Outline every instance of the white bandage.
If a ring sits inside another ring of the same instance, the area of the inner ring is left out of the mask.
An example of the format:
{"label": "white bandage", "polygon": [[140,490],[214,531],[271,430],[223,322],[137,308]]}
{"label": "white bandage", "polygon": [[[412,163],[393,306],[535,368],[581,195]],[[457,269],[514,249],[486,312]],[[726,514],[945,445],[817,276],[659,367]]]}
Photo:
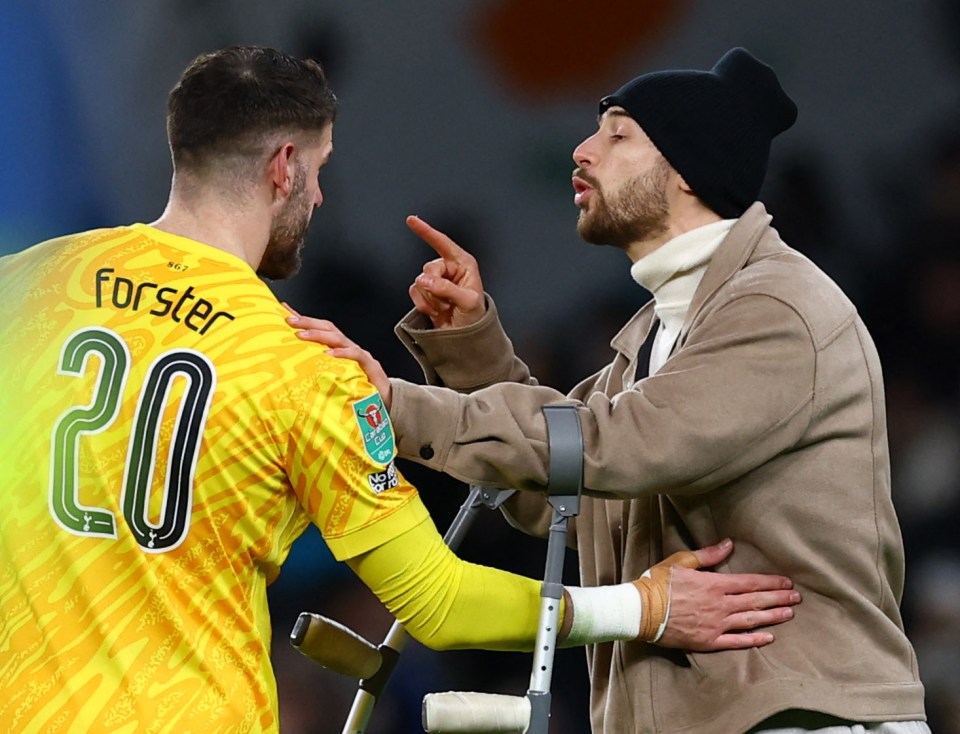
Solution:
{"label": "white bandage", "polygon": [[562,647],[620,640],[632,640],[639,636],[642,611],[642,602],[639,590],[631,582],[613,586],[591,587],[566,587],[573,605],[573,618],[571,630]]}

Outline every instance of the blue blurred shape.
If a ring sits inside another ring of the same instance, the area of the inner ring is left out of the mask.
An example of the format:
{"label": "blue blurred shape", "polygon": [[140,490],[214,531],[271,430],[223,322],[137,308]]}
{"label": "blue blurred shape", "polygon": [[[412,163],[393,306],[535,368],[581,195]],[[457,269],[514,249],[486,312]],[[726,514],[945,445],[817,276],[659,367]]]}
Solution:
{"label": "blue blurred shape", "polygon": [[20,0],[3,0],[0,4],[0,255],[18,250],[35,242],[69,232],[95,226],[96,198],[90,177],[64,50],[58,43],[40,7]]}

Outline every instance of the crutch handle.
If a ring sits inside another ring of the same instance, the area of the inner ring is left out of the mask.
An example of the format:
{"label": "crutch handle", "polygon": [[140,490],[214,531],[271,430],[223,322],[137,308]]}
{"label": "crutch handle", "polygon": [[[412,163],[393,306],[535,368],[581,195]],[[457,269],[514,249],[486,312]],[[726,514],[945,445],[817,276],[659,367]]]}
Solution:
{"label": "crutch handle", "polygon": [[382,656],[378,648],[361,636],[337,622],[318,614],[304,612],[299,615],[290,636],[292,645],[302,653],[324,667],[338,673],[359,679],[367,679],[375,675],[382,665]]}
{"label": "crutch handle", "polygon": [[446,692],[428,694],[423,698],[422,715],[424,730],[432,734],[474,733],[493,734],[521,734],[526,731],[530,720],[531,706],[528,698],[507,695],[469,692]]}

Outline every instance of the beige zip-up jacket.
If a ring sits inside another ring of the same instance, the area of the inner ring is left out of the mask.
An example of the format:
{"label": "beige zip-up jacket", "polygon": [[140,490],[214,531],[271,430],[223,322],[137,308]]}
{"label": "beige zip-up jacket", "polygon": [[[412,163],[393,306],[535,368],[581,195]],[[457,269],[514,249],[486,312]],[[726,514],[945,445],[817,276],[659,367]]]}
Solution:
{"label": "beige zip-up jacket", "polygon": [[[585,437],[585,499],[575,527],[583,585],[613,584],[638,577],[647,568],[676,550],[700,548],[728,536],[735,540],[735,554],[716,570],[731,573],[781,573],[791,577],[804,598],[793,620],[776,627],[776,642],[751,650],[692,654],[631,641],[588,648],[593,733],[737,734],[782,709],[810,709],[857,721],[924,720],[923,691],[913,650],[903,630],[899,609],[904,567],[902,541],[892,502],[882,374],[874,344],[851,302],[820,269],[781,241],[762,205],[757,202],[741,217],[717,250],[698,289],[672,355],[655,375],[636,381],[637,354],[651,326],[652,303],[641,309],[613,340],[614,361],[566,395],[535,383],[502,330],[492,303],[481,322],[460,330],[434,330],[414,311],[398,327],[398,333],[421,364],[429,382],[459,391],[392,380],[392,415],[401,455],[469,482],[531,490],[544,488],[548,463],[542,405],[557,402],[577,403]],[[533,531],[545,529],[542,496],[525,491],[511,511],[517,523]]]}

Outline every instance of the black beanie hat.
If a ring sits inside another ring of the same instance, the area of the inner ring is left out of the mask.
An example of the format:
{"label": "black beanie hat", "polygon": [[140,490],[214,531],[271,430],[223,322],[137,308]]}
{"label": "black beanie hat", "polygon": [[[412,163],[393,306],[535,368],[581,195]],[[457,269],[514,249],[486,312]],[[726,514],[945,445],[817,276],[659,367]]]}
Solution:
{"label": "black beanie hat", "polygon": [[649,73],[637,77],[600,101],[600,116],[611,106],[620,106],[637,122],[668,161],[684,178],[698,198],[723,218],[738,218],[757,198],[765,176],[772,138],[792,126],[797,116],[797,106],[782,88],[774,71],[743,48],[734,48],[726,53],[709,72],[696,70],[674,70]]}

